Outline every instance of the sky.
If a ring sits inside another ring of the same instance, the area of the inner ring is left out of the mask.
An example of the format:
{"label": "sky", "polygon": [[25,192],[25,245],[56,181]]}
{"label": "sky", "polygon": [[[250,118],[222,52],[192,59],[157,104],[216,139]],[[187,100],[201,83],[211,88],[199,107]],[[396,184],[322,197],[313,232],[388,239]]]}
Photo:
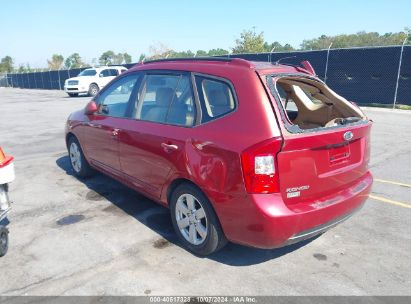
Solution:
{"label": "sky", "polygon": [[188,0],[149,1],[125,0],[106,1],[100,0],[1,0],[0,5],[0,58],[9,55],[14,59],[16,65],[29,63],[34,68],[47,67],[47,60],[55,53],[62,54],[65,58],[76,51],[87,62],[91,62],[93,58],[97,58],[105,51],[126,52],[132,55],[133,62],[137,61],[141,53],[148,53],[150,45],[163,44],[177,51],[219,48],[229,49],[233,47],[241,32],[255,27],[256,32],[264,32],[265,41],[272,42],[289,43],[296,48],[305,39],[316,38],[323,34],[330,35],[355,33],[361,31],[385,33],[402,31],[406,26],[411,27],[411,1],[407,0],[388,1],[376,0],[372,1],[352,0],[337,1],[315,0],[278,1],[274,0],[238,0],[234,1],[222,0],[204,0],[200,1]]}

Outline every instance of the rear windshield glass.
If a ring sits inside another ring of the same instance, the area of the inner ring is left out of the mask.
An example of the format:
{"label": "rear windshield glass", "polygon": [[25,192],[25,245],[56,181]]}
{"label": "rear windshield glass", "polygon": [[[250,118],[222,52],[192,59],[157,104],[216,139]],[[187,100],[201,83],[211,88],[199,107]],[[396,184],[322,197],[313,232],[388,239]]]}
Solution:
{"label": "rear windshield glass", "polygon": [[356,107],[333,91],[323,83],[317,80],[300,76],[287,76],[276,78],[270,75],[267,80],[270,90],[278,105],[287,129],[291,132],[298,132],[311,131],[315,129],[335,127],[357,122],[365,118],[364,114]]}

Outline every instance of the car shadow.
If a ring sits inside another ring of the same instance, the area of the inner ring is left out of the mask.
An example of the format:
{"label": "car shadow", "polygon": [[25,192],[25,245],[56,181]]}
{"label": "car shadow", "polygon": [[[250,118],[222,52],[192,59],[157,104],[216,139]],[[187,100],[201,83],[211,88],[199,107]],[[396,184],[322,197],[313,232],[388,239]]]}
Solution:
{"label": "car shadow", "polygon": [[[158,240],[152,245],[155,247],[165,247],[168,242],[183,248],[183,247],[173,229],[169,210],[113,179],[101,173],[97,173],[91,177],[86,179],[79,179],[89,190],[85,198],[89,200],[100,200],[104,198],[112,204],[104,208],[103,211],[117,213],[123,211],[160,235],[165,240]],[[247,266],[261,263],[278,258],[294,251],[306,245],[315,239],[314,238],[299,243],[276,249],[260,249],[229,243],[221,250],[218,252],[206,257],[199,257],[213,260],[217,262],[232,266]],[[66,172],[67,175],[74,176],[70,163],[68,155],[57,158],[56,165]]]}

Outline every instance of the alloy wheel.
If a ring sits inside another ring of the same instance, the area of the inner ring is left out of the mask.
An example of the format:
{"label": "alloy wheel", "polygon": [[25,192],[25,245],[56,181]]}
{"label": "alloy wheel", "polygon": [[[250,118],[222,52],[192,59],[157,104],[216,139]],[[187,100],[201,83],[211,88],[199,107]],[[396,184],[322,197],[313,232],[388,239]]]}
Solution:
{"label": "alloy wheel", "polygon": [[81,154],[80,150],[78,146],[75,142],[72,142],[70,146],[70,152],[69,150],[70,160],[73,168],[77,173],[81,171]]}
{"label": "alloy wheel", "polygon": [[207,218],[205,211],[201,203],[197,198],[190,194],[182,194],[178,199],[176,205],[175,211],[176,221],[181,234],[188,242],[194,245],[198,245],[202,244],[205,240],[207,236],[208,227]]}

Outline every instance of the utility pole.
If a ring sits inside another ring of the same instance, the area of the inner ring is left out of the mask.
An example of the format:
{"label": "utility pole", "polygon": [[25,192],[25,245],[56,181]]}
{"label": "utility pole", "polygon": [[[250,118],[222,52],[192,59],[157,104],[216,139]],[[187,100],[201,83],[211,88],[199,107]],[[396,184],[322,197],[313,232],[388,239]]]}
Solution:
{"label": "utility pole", "polygon": [[406,42],[408,39],[408,34],[407,36],[404,40],[402,44],[401,49],[399,63],[397,77],[395,91],[393,107],[394,110],[396,105],[397,99],[397,97],[399,82],[400,73],[401,69],[402,59],[404,46]]}
{"label": "utility pole", "polygon": [[271,64],[272,60],[272,54],[274,51],[276,47],[274,46],[271,50],[269,56],[269,61]]}
{"label": "utility pole", "polygon": [[329,58],[330,49],[333,43],[331,42],[329,46],[327,51],[326,64],[325,70],[324,83],[326,83],[327,79],[328,66]]}

